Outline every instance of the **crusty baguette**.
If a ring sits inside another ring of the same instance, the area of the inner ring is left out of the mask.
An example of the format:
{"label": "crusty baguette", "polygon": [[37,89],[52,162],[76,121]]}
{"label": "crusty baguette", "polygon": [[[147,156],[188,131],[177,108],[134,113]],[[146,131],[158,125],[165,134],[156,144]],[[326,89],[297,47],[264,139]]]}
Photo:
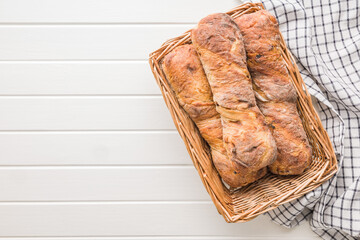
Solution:
{"label": "crusty baguette", "polygon": [[272,163],[276,157],[276,145],[274,140],[262,114],[258,108],[256,102],[249,73],[246,64],[246,55],[240,31],[234,21],[226,14],[219,13],[210,15],[201,20],[196,28],[192,30],[191,38],[194,46],[199,55],[212,91],[216,109],[219,113],[221,117],[223,128],[223,138],[227,155],[234,161],[249,169],[255,170],[263,168]]}
{"label": "crusty baguette", "polygon": [[165,56],[162,66],[165,74],[180,104],[189,115],[191,119],[195,122],[201,134],[208,143],[211,148],[213,162],[223,180],[232,187],[238,187],[246,185],[260,178],[266,174],[266,167],[258,171],[250,171],[242,166],[235,163],[228,159],[223,145],[222,136],[222,127],[220,117],[216,110],[215,105],[212,99],[212,94],[209,85],[197,54],[192,45],[183,45],[176,48],[171,52]]}
{"label": "crusty baguette", "polygon": [[254,13],[248,14],[241,16],[235,20],[239,27],[244,39],[248,67],[252,77],[258,105],[265,117],[266,121],[273,129],[273,134],[278,148],[277,160],[268,167],[272,173],[283,175],[289,175],[300,174],[310,165],[312,152],[296,108],[296,103],[297,95],[286,67],[285,61],[282,57],[280,49],[280,31],[275,17],[265,10],[261,10]]}

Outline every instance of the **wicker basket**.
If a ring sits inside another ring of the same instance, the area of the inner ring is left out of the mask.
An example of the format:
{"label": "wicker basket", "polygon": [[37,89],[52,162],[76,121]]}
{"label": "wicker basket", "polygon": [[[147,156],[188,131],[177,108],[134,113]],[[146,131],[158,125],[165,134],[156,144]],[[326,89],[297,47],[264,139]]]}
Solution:
{"label": "wicker basket", "polygon": [[[269,173],[263,178],[245,187],[234,189],[230,189],[225,186],[212,163],[208,145],[205,142],[193,122],[179,104],[165,77],[161,67],[161,61],[164,56],[178,46],[184,44],[191,43],[190,33],[191,29],[180,36],[169,40],[162,45],[161,48],[150,54],[149,60],[152,71],[159,86],[167,106],[171,114],[176,127],[184,142],[194,164],[206,189],[220,214],[224,217],[227,222],[243,222],[248,221],[263,213],[275,208],[280,205],[300,197],[306,193],[314,189],[333,176],[337,170],[337,163],[334,151],[329,138],[312,104],[311,98],[302,79],[293,57],[287,48],[282,36],[281,39],[281,44],[283,56],[299,97],[297,104],[299,113],[303,122],[304,127],[313,150],[313,161],[309,169],[299,176],[280,176]],[[247,3],[237,7],[226,13],[235,18],[245,14],[254,12],[265,8],[260,4]]]}

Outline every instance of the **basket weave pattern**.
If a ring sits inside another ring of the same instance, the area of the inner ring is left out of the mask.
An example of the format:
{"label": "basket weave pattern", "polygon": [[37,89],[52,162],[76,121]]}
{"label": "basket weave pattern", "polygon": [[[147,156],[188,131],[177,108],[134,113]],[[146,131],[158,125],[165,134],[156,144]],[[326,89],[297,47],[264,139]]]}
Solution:
{"label": "basket weave pattern", "polygon": [[[161,62],[164,56],[178,46],[185,44],[191,43],[190,33],[191,29],[180,36],[169,40],[164,43],[161,48],[150,54],[149,62],[153,73],[162,93],[163,97],[170,112],[176,127],[183,140],[196,169],[206,189],[220,214],[224,217],[227,222],[243,222],[248,221],[263,213],[275,208],[280,205],[300,197],[306,193],[314,189],[333,176],[337,170],[337,163],[334,151],[329,138],[312,104],[311,98],[306,88],[293,57],[287,48],[281,35],[281,42],[282,54],[294,85],[297,91],[298,97],[297,107],[310,143],[313,150],[313,161],[310,167],[302,175],[296,176],[280,176],[269,173],[263,178],[245,187],[237,189],[229,189],[224,185],[211,160],[211,156],[208,145],[201,136],[198,130],[193,122],[179,104],[164,74],[161,66]],[[227,13],[234,19],[244,14],[255,12],[264,8],[262,4],[246,3],[235,8]]]}

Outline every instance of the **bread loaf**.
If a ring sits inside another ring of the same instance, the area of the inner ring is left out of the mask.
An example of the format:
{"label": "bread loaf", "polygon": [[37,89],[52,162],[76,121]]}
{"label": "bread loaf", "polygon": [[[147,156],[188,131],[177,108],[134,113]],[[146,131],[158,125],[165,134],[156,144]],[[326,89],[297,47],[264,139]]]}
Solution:
{"label": "bread loaf", "polygon": [[262,114],[258,108],[256,102],[249,73],[246,64],[246,55],[240,30],[233,20],[226,14],[219,13],[210,15],[201,20],[196,28],[192,30],[191,38],[194,46],[199,55],[213,94],[213,98],[216,105],[216,110],[220,115],[223,128],[223,138],[227,154],[230,159],[248,169],[257,170],[265,167],[273,162],[276,156],[276,145],[274,140]]}
{"label": "bread loaf", "polygon": [[269,166],[270,171],[275,174],[288,175],[300,174],[310,165],[311,161],[312,152],[296,108],[297,95],[286,67],[285,62],[281,54],[280,45],[280,33],[277,21],[270,13],[265,10],[261,10],[254,13],[248,14],[244,14],[235,20],[239,27],[244,39],[245,49],[247,53],[247,64],[252,77],[258,105],[265,117],[267,123],[272,129],[277,146],[278,152],[276,161]]}
{"label": "bread loaf", "polygon": [[238,187],[246,185],[258,179],[266,174],[266,168],[256,171],[250,171],[246,168],[231,161],[227,156],[223,143],[222,128],[220,116],[216,110],[215,105],[212,99],[212,94],[200,61],[192,45],[182,45],[166,55],[162,64],[163,70],[180,104],[197,126],[201,134],[210,146],[213,162],[223,180],[232,187]]}

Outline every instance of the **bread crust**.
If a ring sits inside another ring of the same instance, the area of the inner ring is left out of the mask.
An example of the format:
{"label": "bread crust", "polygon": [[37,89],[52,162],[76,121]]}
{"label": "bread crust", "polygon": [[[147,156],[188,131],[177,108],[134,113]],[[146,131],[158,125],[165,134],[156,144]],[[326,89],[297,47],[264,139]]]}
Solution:
{"label": "bread crust", "polygon": [[257,107],[251,80],[246,64],[246,55],[242,37],[236,24],[227,14],[217,13],[203,18],[192,32],[191,37],[194,46],[199,55],[213,94],[213,98],[216,105],[216,110],[220,114],[223,127],[223,136],[224,144],[228,157],[233,161],[246,168],[253,170],[258,170],[265,167],[273,162],[276,156],[276,145],[274,140],[262,114]]}
{"label": "bread crust", "polygon": [[276,161],[268,167],[272,173],[283,175],[291,175],[300,174],[311,164],[312,151],[307,138],[300,118],[296,108],[297,93],[293,85],[284,60],[281,54],[280,41],[280,33],[278,24],[275,17],[265,10],[261,10],[254,13],[245,14],[234,20],[239,27],[244,40],[245,48],[247,55],[247,65],[252,77],[258,106],[265,117],[267,123],[271,127],[277,146],[278,152]]}
{"label": "bread crust", "polygon": [[244,167],[233,162],[227,157],[223,142],[223,134],[220,116],[216,109],[215,105],[212,98],[212,93],[208,82],[200,61],[196,52],[192,45],[183,45],[176,48],[171,52],[165,56],[162,67],[167,78],[180,104],[189,115],[191,119],[195,122],[202,136],[210,145],[213,162],[223,180],[232,187],[237,187],[244,186],[255,181],[265,175],[267,171],[266,168],[259,170],[251,171]]}

